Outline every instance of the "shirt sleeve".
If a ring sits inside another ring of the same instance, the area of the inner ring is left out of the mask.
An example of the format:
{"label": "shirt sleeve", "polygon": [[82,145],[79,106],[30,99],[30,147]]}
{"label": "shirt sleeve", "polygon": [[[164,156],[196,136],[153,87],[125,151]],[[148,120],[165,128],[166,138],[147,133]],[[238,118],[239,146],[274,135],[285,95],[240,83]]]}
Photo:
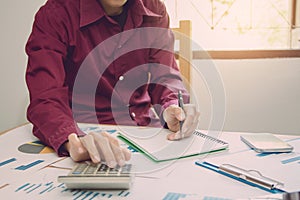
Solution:
{"label": "shirt sleeve", "polygon": [[186,89],[183,83],[179,69],[175,60],[174,51],[174,36],[172,32],[169,28],[169,17],[165,7],[162,2],[159,7],[160,12],[162,16],[157,22],[157,27],[164,28],[162,32],[160,37],[157,37],[157,41],[154,41],[162,48],[156,49],[151,49],[149,62],[152,63],[150,67],[151,75],[151,86],[149,87],[149,91],[152,101],[152,105],[160,105],[158,106],[154,106],[156,109],[158,114],[160,115],[161,121],[164,125],[164,121],[162,117],[162,113],[164,109],[171,105],[178,105],[178,99],[177,95],[179,90],[181,90],[183,95],[184,100],[185,104],[189,102],[189,94]]}
{"label": "shirt sleeve", "polygon": [[54,15],[55,11],[51,10],[51,8],[42,7],[36,14],[31,34],[26,45],[26,52],[28,56],[28,62],[26,72],[26,81],[30,96],[30,103],[27,110],[27,119],[34,125],[33,134],[38,137],[41,141],[50,146],[60,155],[66,155],[66,152],[61,151],[62,144],[67,141],[68,135],[71,133],[76,133],[79,135],[84,135],[84,133],[80,131],[72,117],[72,112],[69,103],[68,88],[65,84],[65,77],[64,64],[67,54],[67,36],[66,31],[62,23],[62,19]]}

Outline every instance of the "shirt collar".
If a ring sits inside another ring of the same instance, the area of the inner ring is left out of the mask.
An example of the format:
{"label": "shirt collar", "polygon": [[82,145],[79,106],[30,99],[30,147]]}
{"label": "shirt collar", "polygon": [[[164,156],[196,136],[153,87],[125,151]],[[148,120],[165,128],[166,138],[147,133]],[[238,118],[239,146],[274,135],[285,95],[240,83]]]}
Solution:
{"label": "shirt collar", "polygon": [[[133,9],[135,13],[135,14],[140,15],[150,16],[155,17],[161,17],[161,15],[153,12],[147,8],[145,6],[142,0],[131,0],[133,1],[135,1],[136,2],[134,6],[135,6],[135,9]],[[130,1],[130,0],[127,0],[129,1]]]}
{"label": "shirt collar", "polygon": [[[82,27],[90,24],[100,19],[106,15],[102,7],[98,1],[99,0],[80,0],[80,27]],[[134,5],[130,5],[136,7],[133,9],[134,14],[143,16],[141,15],[156,17],[161,17],[161,15],[153,12],[147,8],[145,6],[142,0],[127,0],[130,1],[135,1]],[[131,8],[128,9],[131,10]]]}

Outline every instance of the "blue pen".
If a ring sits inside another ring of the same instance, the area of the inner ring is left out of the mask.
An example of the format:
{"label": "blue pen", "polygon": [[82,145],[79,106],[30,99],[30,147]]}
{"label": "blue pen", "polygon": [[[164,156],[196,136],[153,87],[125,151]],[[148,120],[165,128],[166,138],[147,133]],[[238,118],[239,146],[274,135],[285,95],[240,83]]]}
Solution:
{"label": "blue pen", "polygon": [[[178,91],[178,106],[183,109],[183,103],[184,105],[183,101],[182,92],[180,91]],[[180,124],[180,129],[181,137],[183,138],[184,137],[184,133],[182,132],[182,128],[184,121],[185,120],[183,120],[179,122]]]}

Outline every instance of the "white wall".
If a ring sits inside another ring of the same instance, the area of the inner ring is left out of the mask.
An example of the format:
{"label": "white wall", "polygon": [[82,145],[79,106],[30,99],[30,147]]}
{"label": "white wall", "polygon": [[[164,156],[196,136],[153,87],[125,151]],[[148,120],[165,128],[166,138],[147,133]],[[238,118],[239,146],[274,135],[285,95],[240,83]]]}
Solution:
{"label": "white wall", "polygon": [[[226,95],[226,117],[224,126],[224,130],[231,131],[267,132],[300,134],[300,58],[294,59],[271,59],[249,60],[220,60],[214,61],[215,65],[220,72],[224,84]],[[28,94],[24,79],[24,75],[27,59],[24,50],[25,43],[31,30],[34,15],[39,7],[44,4],[45,0],[38,0],[14,1],[4,0],[0,9],[1,40],[0,53],[1,57],[0,62],[1,67],[0,80],[1,101],[0,108],[1,115],[0,126],[0,132],[26,122],[26,109],[28,102]],[[210,98],[208,93],[201,78],[197,78],[197,82],[193,85],[198,90],[197,95],[201,105],[201,117],[200,128],[208,128],[211,115],[211,108]],[[211,61],[200,60],[195,60],[195,66],[204,66]]]}
{"label": "white wall", "polygon": [[[194,67],[200,69],[205,66],[214,67],[218,70],[222,79],[226,95],[226,116],[223,130],[233,131],[268,132],[284,134],[296,134],[300,135],[300,58],[282,58],[280,59],[266,59],[244,60],[216,60],[212,61],[206,60],[198,60],[194,61]],[[209,126],[212,106],[211,98],[205,83],[204,78],[194,71],[192,78],[197,95],[198,102],[200,102],[201,119],[200,128],[207,129]]]}
{"label": "white wall", "polygon": [[27,60],[24,51],[25,43],[31,30],[34,15],[37,10],[46,0],[19,0],[15,1],[7,0],[2,0],[0,11],[0,24],[1,28],[0,47],[0,53],[1,57],[0,62],[0,78],[1,82],[0,86],[1,98],[0,110],[1,114],[0,125],[0,132],[26,122],[25,112],[28,102],[28,95],[25,84],[24,75]]}

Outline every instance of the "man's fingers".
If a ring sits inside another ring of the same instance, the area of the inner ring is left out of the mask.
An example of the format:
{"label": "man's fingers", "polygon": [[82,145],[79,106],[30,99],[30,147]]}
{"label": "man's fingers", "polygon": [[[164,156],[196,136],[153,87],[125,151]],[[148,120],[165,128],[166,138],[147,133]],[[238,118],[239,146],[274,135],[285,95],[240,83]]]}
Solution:
{"label": "man's fingers", "polygon": [[199,112],[196,112],[196,110],[190,109],[187,114],[182,128],[182,132],[178,131],[174,133],[170,133],[167,137],[168,140],[179,140],[183,138],[191,136],[195,130],[197,128],[200,114]]}
{"label": "man's fingers", "polygon": [[[183,131],[185,137],[189,137],[194,131],[194,130],[197,126],[199,119],[199,112],[197,112],[196,107],[194,104],[185,104],[184,107],[185,112],[186,116],[185,121],[183,125],[182,131]],[[196,123],[196,127],[195,125]]]}
{"label": "man's fingers", "polygon": [[119,141],[114,137],[113,137],[109,134],[107,132],[103,132],[102,134],[103,136],[108,138],[109,141],[115,157],[119,165],[122,166],[126,163],[124,162],[127,161],[131,158],[131,152],[128,150],[124,148],[120,147]]}
{"label": "man's fingers", "polygon": [[200,113],[198,111],[193,118],[193,121],[192,119],[190,124],[189,122],[189,126],[187,128],[186,132],[183,133],[185,133],[184,136],[187,137],[191,136],[197,128],[199,120]]}
{"label": "man's fingers", "polygon": [[106,163],[110,168],[114,168],[118,164],[121,166],[125,165],[125,161],[128,161],[131,157],[131,152],[125,148],[121,148],[118,139],[105,132],[99,133],[95,133],[93,132],[83,137],[78,138],[76,134],[70,134],[68,138],[69,139],[68,144],[70,150],[69,151],[71,156],[74,161],[80,161],[87,160],[89,157],[94,163],[98,163],[102,160],[107,162]]}
{"label": "man's fingers", "polygon": [[179,107],[175,107],[174,110],[174,115],[177,120],[181,121],[185,120],[186,116],[184,110],[183,109]]}
{"label": "man's fingers", "polygon": [[178,132],[168,134],[167,137],[167,139],[172,141],[181,139],[182,137],[181,132],[180,131],[176,131]]}
{"label": "man's fingers", "polygon": [[131,151],[129,151],[129,150],[125,148],[121,148],[122,151],[126,161],[130,160],[131,158]]}
{"label": "man's fingers", "polygon": [[180,126],[179,123],[179,121],[184,120],[184,112],[181,108],[176,105],[170,105],[168,108],[167,107],[163,113],[163,117],[168,126],[169,129],[174,132],[178,131]]}
{"label": "man's fingers", "polygon": [[75,134],[70,134],[68,138],[69,139],[68,143],[69,151],[70,155],[74,161],[81,161],[86,160],[90,158],[94,163],[98,163],[102,160],[107,162],[106,163],[109,167],[114,168],[118,164],[121,166],[125,165],[125,161],[128,161],[131,157],[131,152],[127,149],[120,146],[118,139],[105,132],[100,133],[96,133],[92,132],[92,133],[80,138]]}
{"label": "man's fingers", "polygon": [[108,138],[103,136],[102,134],[93,134],[95,141],[96,144],[98,148],[102,153],[105,159],[106,163],[110,168],[114,168],[117,164],[113,151],[111,147],[110,142]]}
{"label": "man's fingers", "polygon": [[118,146],[120,145],[118,140],[110,135],[109,133],[105,132],[101,132],[102,136],[107,137],[109,139],[110,143],[114,144]]}
{"label": "man's fingers", "polygon": [[197,126],[198,122],[198,117],[194,115],[188,115],[186,118],[186,119],[183,124],[182,131],[184,133],[185,137],[188,137],[194,132],[190,130],[197,128],[195,127],[195,123]]}
{"label": "man's fingers", "polygon": [[169,118],[173,116],[171,115],[174,115],[174,108],[179,107],[176,105],[171,105],[165,109],[163,115],[163,117],[165,121],[169,121]]}
{"label": "man's fingers", "polygon": [[121,148],[118,146],[112,143],[110,144],[116,160],[119,165],[120,166],[126,165],[125,164],[125,157]]}
{"label": "man's fingers", "polygon": [[108,140],[113,153],[116,160],[119,165],[122,166],[125,164],[125,158],[122,151],[121,152],[121,148],[120,148],[118,140],[106,132],[101,132],[102,136],[107,138]]}
{"label": "man's fingers", "polygon": [[90,156],[91,160],[95,163],[99,163],[101,160],[101,158],[98,151],[97,147],[96,147],[94,139],[92,135],[87,135],[81,138],[80,139],[83,145],[87,150]]}

